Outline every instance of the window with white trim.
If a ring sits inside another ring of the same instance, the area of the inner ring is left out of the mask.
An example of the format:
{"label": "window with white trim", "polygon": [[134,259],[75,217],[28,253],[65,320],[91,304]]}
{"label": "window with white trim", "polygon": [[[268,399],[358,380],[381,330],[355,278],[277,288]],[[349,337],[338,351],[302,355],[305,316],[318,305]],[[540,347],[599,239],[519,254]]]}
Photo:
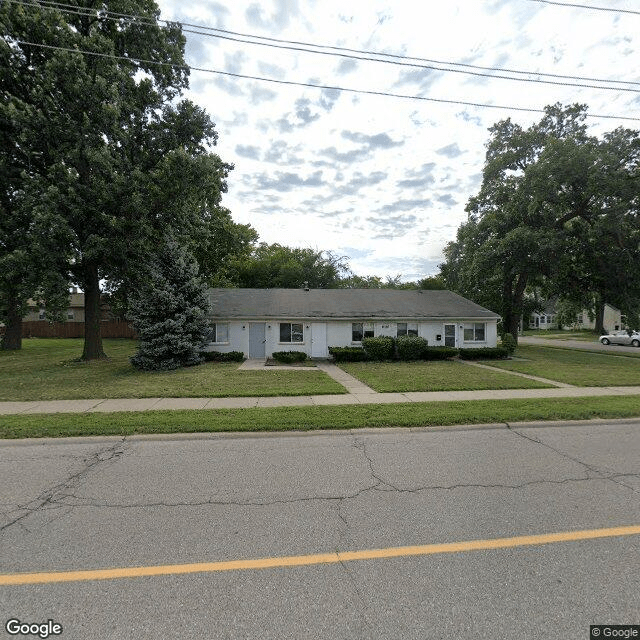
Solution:
{"label": "window with white trim", "polygon": [[476,342],[485,341],[485,337],[486,333],[485,328],[485,323],[466,323],[464,326],[464,342]]}
{"label": "window with white trim", "polygon": [[72,310],[68,310],[67,313],[67,320],[74,320],[74,311]]}
{"label": "window with white trim", "polygon": [[212,323],[209,334],[209,342],[214,343],[229,343],[229,323]]}
{"label": "window with white trim", "polygon": [[304,338],[303,329],[303,323],[280,323],[280,343],[302,343]]}
{"label": "window with white trim", "polygon": [[40,309],[38,319],[41,320],[45,320],[46,316],[46,314],[45,309]]}
{"label": "window with white trim", "polygon": [[363,338],[370,337],[374,337],[374,327],[373,323],[369,322],[367,323],[352,323],[352,342],[361,342]]}
{"label": "window with white trim", "polygon": [[418,336],[418,323],[397,323],[397,337],[404,336]]}

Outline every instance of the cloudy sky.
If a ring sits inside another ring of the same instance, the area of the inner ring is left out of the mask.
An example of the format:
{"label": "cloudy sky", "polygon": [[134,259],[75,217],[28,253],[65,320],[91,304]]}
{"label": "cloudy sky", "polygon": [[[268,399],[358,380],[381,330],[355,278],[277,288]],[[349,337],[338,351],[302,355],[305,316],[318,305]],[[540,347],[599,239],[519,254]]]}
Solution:
{"label": "cloudy sky", "polygon": [[[192,70],[188,97],[206,109],[216,123],[219,137],[216,153],[235,166],[224,201],[236,221],[253,225],[263,241],[331,251],[348,257],[353,271],[361,275],[400,275],[406,281],[437,273],[443,248],[466,218],[465,205],[480,185],[488,127],[507,116],[527,127],[542,116],[515,108],[540,110],[549,103],[587,103],[590,113],[639,119],[588,119],[594,135],[621,126],[640,129],[640,5],[637,0],[586,0],[580,2],[621,11],[601,11],[533,0],[235,0],[159,0],[163,19],[182,21],[187,39],[186,58],[190,66],[234,75]],[[257,78],[427,98],[412,99],[266,82]],[[499,74],[556,84],[499,79]],[[250,44],[241,40],[259,41],[295,49]],[[254,36],[248,37],[198,28],[207,27]],[[478,107],[463,103],[505,106],[509,108]],[[526,75],[477,67],[530,72]],[[575,76],[583,79],[555,78],[545,74]],[[570,85],[609,86],[615,90]],[[311,47],[325,54],[304,52]]]}

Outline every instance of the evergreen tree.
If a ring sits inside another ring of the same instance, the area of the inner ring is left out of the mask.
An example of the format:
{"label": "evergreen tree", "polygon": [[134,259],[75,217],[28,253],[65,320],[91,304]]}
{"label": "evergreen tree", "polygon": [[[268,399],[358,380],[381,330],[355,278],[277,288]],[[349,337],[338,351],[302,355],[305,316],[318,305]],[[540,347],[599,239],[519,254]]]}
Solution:
{"label": "evergreen tree", "polygon": [[199,364],[202,360],[200,352],[205,342],[208,330],[207,317],[208,303],[203,285],[198,276],[198,267],[193,257],[174,238],[169,238],[153,258],[136,292],[130,297],[129,317],[138,333],[140,341],[138,351],[131,359],[132,365],[141,370],[167,370]]}

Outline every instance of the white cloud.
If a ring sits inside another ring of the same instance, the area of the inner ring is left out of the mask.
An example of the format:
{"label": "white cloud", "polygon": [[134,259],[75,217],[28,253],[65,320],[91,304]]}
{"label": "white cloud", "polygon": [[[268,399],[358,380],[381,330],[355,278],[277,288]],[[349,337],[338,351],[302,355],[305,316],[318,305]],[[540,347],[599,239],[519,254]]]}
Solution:
{"label": "white cloud", "polygon": [[[353,253],[351,266],[361,274],[420,276],[433,272],[442,260],[443,245],[454,238],[458,224],[466,218],[464,206],[480,187],[489,127],[507,116],[527,128],[542,114],[384,97],[226,77],[192,71],[188,96],[208,111],[221,133],[215,152],[237,167],[230,175],[224,201],[238,222],[251,222],[263,240]],[[511,0],[452,1],[439,3],[395,2],[388,0],[236,0],[232,3],[159,1],[163,17],[275,38],[426,58],[423,65],[440,66],[443,61],[553,73],[640,81],[633,58],[640,45],[640,31],[635,17]],[[541,109],[547,104],[585,102],[593,113],[640,116],[640,94],[517,82],[387,64],[257,46],[187,33],[187,61],[195,66],[288,81],[424,96],[434,99]],[[591,119],[591,131],[599,135],[620,125],[640,129],[640,123]],[[622,0],[611,0],[611,6],[624,7]]]}

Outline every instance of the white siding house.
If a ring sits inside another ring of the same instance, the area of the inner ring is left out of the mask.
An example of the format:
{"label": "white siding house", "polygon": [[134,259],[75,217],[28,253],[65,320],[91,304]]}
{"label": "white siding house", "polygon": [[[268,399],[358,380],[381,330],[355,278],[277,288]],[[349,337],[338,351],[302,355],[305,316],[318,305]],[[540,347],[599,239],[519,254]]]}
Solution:
{"label": "white siding house", "polygon": [[[554,302],[549,302],[543,311],[539,312],[532,312],[529,321],[529,329],[557,329],[558,325],[556,311]],[[622,329],[624,324],[622,320],[622,315],[620,310],[605,302],[604,308],[603,325],[606,331],[616,331]],[[594,330],[596,322],[594,315],[586,309],[575,316],[574,322],[569,325],[564,325],[563,329],[567,330],[586,329]]]}
{"label": "white siding house", "polygon": [[450,291],[431,290],[427,291],[378,289],[210,289],[208,293],[211,310],[212,341],[207,348],[215,352],[242,351],[247,358],[267,358],[275,351],[302,351],[313,358],[325,358],[329,356],[328,348],[332,346],[360,346],[363,337],[380,336],[418,335],[425,338],[430,346],[479,347],[495,347],[497,343],[497,329],[498,315]]}

